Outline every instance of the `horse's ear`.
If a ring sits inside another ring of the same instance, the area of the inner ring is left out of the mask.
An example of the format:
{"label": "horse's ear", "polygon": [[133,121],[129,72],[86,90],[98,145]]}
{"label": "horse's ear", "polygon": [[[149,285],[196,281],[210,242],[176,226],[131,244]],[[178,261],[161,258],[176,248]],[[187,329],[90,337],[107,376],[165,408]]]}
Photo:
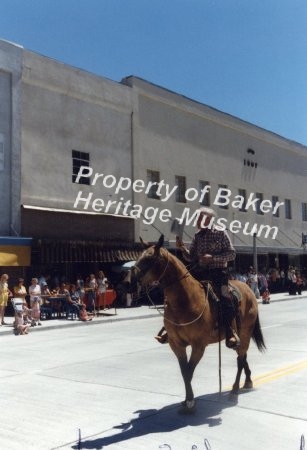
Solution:
{"label": "horse's ear", "polygon": [[164,236],[162,233],[158,241],[158,242],[155,247],[158,249],[159,249],[163,246],[164,242]]}
{"label": "horse's ear", "polygon": [[142,237],[139,238],[142,245],[146,250],[148,248],[152,245],[142,239]]}

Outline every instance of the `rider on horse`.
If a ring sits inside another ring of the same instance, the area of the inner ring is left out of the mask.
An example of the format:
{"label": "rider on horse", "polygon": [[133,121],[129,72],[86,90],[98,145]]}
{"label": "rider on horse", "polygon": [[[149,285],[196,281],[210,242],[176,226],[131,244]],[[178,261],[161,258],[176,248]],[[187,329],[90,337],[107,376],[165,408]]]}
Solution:
{"label": "rider on horse", "polygon": [[[209,280],[212,284],[213,290],[219,299],[222,311],[222,318],[225,329],[226,337],[226,345],[230,348],[235,348],[239,346],[240,340],[232,328],[232,322],[235,316],[235,310],[228,285],[228,279],[227,268],[228,262],[235,259],[235,251],[233,246],[226,231],[219,230],[215,228],[214,223],[215,212],[209,208],[201,208],[197,223],[198,230],[193,239],[189,250],[187,249],[180,238],[176,236],[176,247],[181,250],[184,258],[193,264],[191,272],[193,276],[200,281]],[[168,339],[163,327],[155,338],[161,343],[166,343]]]}

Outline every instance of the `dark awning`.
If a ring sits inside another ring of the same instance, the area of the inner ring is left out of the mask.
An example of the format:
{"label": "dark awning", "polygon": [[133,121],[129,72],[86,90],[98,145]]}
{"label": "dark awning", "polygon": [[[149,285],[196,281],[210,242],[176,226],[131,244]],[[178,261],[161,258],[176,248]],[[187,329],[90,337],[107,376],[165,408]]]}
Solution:
{"label": "dark awning", "polygon": [[125,246],[119,246],[116,242],[88,241],[66,240],[50,240],[45,239],[36,241],[35,249],[39,254],[39,259],[41,264],[58,263],[73,263],[114,262],[112,263],[129,261],[138,259],[142,251],[140,245],[136,244],[133,246],[129,245]]}

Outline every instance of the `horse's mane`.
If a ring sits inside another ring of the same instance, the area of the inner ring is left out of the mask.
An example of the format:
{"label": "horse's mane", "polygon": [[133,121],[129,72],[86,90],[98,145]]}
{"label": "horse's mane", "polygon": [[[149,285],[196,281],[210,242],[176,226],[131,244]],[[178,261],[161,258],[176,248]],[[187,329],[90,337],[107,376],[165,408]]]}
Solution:
{"label": "horse's mane", "polygon": [[191,276],[192,276],[189,270],[185,265],[177,256],[173,254],[165,248],[163,247],[162,246],[161,251],[166,252],[168,260],[173,262],[173,263],[178,270],[182,272],[185,272]]}

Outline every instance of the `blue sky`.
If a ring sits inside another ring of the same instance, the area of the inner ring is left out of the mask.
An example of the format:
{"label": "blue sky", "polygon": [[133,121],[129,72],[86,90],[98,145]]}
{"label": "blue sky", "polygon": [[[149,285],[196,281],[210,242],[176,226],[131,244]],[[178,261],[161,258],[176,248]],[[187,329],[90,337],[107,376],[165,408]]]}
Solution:
{"label": "blue sky", "polygon": [[0,0],[0,38],[15,42],[30,50],[111,79],[118,82],[127,75],[134,75],[252,123],[307,146],[307,0],[69,0]]}

